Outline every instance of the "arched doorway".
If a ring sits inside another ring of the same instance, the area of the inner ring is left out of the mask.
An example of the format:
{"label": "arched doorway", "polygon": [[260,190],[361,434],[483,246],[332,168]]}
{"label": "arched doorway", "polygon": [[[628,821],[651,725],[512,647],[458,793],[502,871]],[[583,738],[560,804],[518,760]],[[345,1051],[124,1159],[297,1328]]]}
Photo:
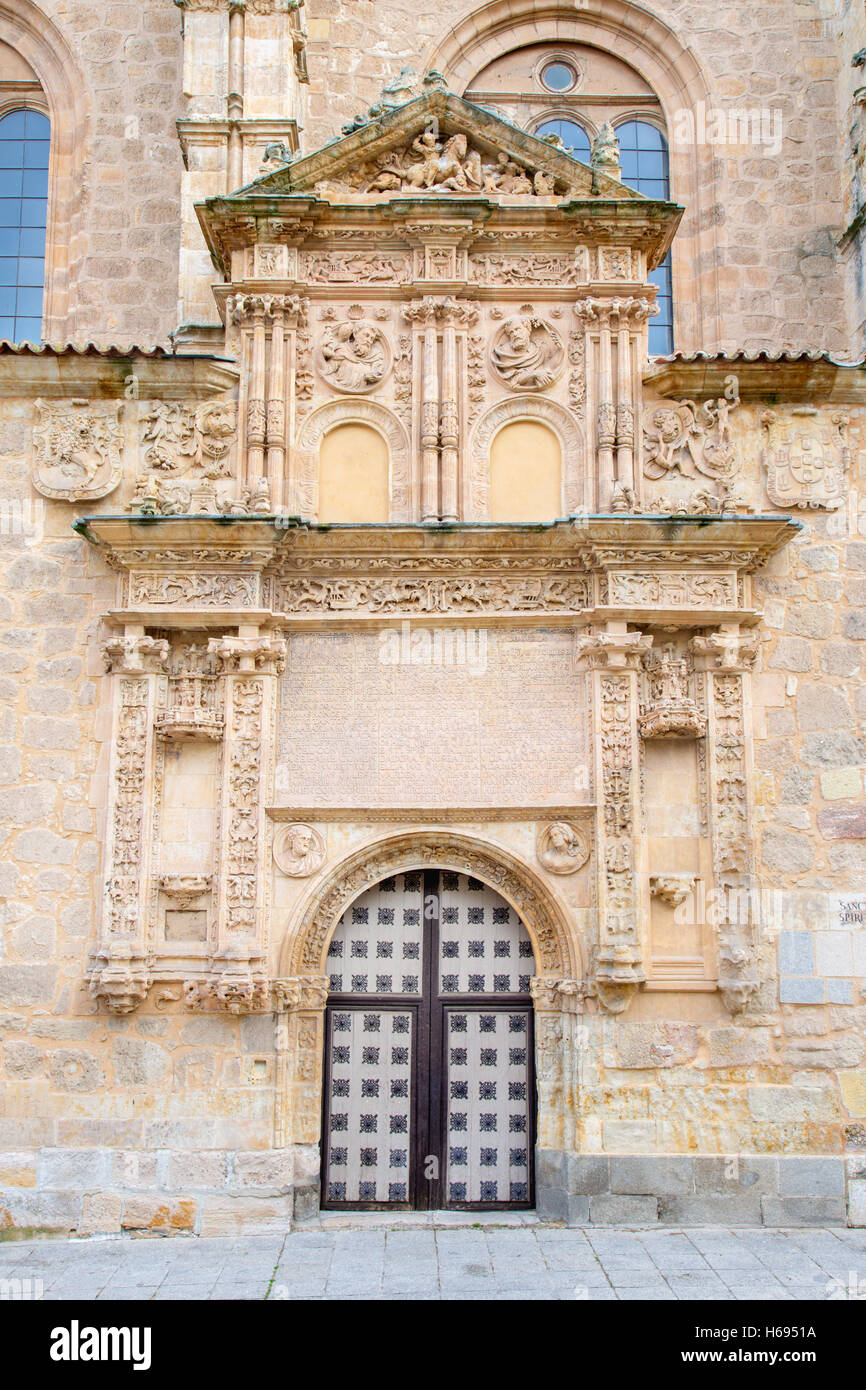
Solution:
{"label": "arched doorway", "polygon": [[322,1146],[322,1205],[331,1208],[447,1208],[489,1210],[533,1206],[533,1152],[536,1111],[533,1065],[533,1014],[530,984],[536,970],[531,939],[516,910],[488,885],[468,874],[428,867],[396,873],[367,889],[345,908],[328,947],[329,1000],[326,1012]]}

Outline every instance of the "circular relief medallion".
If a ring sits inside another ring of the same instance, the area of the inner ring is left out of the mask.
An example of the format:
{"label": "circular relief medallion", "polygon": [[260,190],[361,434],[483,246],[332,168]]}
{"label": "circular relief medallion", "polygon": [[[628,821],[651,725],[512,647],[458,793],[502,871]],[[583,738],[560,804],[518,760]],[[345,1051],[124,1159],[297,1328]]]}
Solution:
{"label": "circular relief medallion", "polygon": [[372,391],[382,384],[390,369],[391,355],[387,341],[379,327],[371,320],[365,317],[359,306],[352,306],[345,320],[327,324],[316,354],[316,364],[321,375],[333,389],[346,394],[362,394]]}
{"label": "circular relief medallion", "polygon": [[550,386],[561,373],[565,360],[565,351],[561,337],[551,324],[531,312],[531,306],[523,306],[520,313],[511,316],[504,321],[492,341],[490,355],[492,367],[502,382],[511,389],[517,391],[540,391]]}
{"label": "circular relief medallion", "polygon": [[296,823],[278,828],[274,839],[273,855],[278,868],[287,876],[300,878],[310,876],[320,868],[325,858],[325,845],[322,836],[315,828],[305,824]]}
{"label": "circular relief medallion", "polygon": [[543,827],[538,834],[536,850],[538,859],[542,866],[552,873],[563,875],[574,873],[586,863],[589,857],[589,844],[585,833],[571,822],[553,822]]}

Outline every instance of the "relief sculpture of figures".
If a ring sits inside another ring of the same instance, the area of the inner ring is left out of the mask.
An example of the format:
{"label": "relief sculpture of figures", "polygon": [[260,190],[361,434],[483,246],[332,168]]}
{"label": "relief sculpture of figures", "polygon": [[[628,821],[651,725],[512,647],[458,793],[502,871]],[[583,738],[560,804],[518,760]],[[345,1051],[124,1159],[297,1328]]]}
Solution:
{"label": "relief sculpture of figures", "polygon": [[495,337],[491,349],[491,362],[499,377],[513,390],[541,390],[551,385],[559,374],[564,362],[564,348],[559,334],[546,321],[532,314],[532,306],[524,305],[519,313],[505,320]]}
{"label": "relief sculpture of figures", "polygon": [[382,382],[389,364],[386,341],[376,324],[363,317],[361,306],[352,306],[345,321],[327,326],[318,355],[319,371],[337,391],[354,393],[367,392]]}
{"label": "relief sculpture of figures", "polygon": [[579,828],[568,822],[558,821],[545,826],[539,833],[537,843],[537,855],[539,861],[549,872],[560,875],[572,874],[578,870],[586,863],[589,856],[589,847],[585,837]]}

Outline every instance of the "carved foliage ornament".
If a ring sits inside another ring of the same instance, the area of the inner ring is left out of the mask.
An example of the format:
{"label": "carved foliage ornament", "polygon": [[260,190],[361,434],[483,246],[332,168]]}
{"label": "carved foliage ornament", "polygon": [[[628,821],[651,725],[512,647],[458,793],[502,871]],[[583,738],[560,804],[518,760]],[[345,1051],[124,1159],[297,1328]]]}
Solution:
{"label": "carved foliage ornament", "polygon": [[737,377],[726,378],[725,396],[698,405],[692,401],[664,403],[646,408],[643,422],[644,476],[652,480],[687,480],[694,483],[705,477],[715,484],[715,491],[705,486],[688,489],[685,496],[664,496],[657,499],[656,505],[674,514],[703,512],[713,514],[740,509],[746,505],[741,493],[740,462],[731,434],[730,415],[739,404]]}
{"label": "carved foliage ornament", "polygon": [[494,336],[490,351],[491,364],[499,379],[513,391],[538,391],[548,388],[556,379],[565,364],[565,351],[561,337],[550,323],[534,314],[531,305],[523,305],[519,313],[506,319]]}
{"label": "carved foliage ornament", "polygon": [[835,510],[844,501],[844,481],[851,457],[847,442],[848,417],[837,412],[829,421],[820,421],[814,408],[802,408],[783,418],[769,410],[762,414],[761,423],[766,433],[766,445],[763,452],[767,491],[772,503],[783,508]]}
{"label": "carved foliage ornament", "polygon": [[35,469],[33,477],[34,486],[42,495],[64,501],[90,500],[106,496],[118,486],[122,475],[123,432],[122,428],[123,402],[100,407],[87,400],[74,400],[58,405],[39,399],[35,402],[36,420],[33,433]]}

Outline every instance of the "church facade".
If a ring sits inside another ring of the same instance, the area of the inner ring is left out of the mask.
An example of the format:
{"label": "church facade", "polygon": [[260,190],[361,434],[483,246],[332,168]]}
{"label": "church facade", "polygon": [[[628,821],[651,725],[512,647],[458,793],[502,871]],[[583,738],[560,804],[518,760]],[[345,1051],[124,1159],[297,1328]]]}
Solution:
{"label": "church facade", "polygon": [[12,0],[0,12],[0,449],[4,632],[0,652],[3,953],[0,959],[0,1233],[283,1231],[323,1210],[528,1209],[566,1224],[866,1224],[866,758],[862,664],[866,562],[862,159],[866,17],[848,0],[694,2],[443,0],[432,14],[396,0],[161,0],[87,8]]}

